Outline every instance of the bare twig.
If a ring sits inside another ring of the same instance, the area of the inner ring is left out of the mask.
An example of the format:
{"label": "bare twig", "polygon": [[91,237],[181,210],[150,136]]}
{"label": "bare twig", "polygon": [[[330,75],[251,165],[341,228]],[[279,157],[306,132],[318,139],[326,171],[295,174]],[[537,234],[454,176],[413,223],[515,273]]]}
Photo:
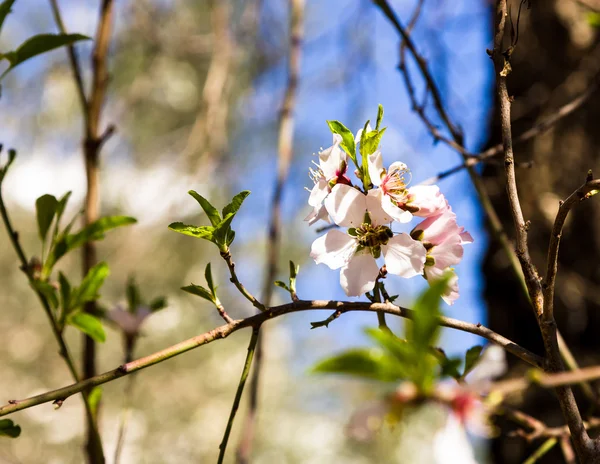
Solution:
{"label": "bare twig", "polygon": [[553,227],[548,252],[547,267],[546,278],[543,285],[544,291],[544,308],[543,319],[549,323],[553,320],[555,281],[558,268],[558,256],[563,227],[568,214],[575,205],[595,194],[600,187],[600,179],[589,179],[566,199],[565,201],[561,203]]}
{"label": "bare twig", "polygon": [[[122,365],[115,369],[71,385],[23,400],[11,400],[7,405],[0,407],[0,417],[14,412],[59,399],[63,400],[75,394],[98,385],[103,384],[162,362],[198,347],[226,337],[243,328],[258,326],[267,321],[288,314],[302,311],[317,310],[333,310],[341,313],[357,311],[377,312],[382,311],[388,314],[409,319],[413,317],[412,310],[388,303],[346,302],[342,301],[320,300],[307,301],[300,300],[271,308],[266,311],[244,319],[234,321],[182,342],[147,356]],[[508,339],[484,326],[446,317],[440,317],[439,321],[440,325],[480,336],[497,345],[531,365],[540,368],[543,364],[543,358],[527,350]]]}
{"label": "bare twig", "polygon": [[261,311],[265,311],[266,309],[265,305],[256,299],[245,287],[239,280],[236,273],[235,268],[235,264],[232,259],[231,253],[228,251],[220,253],[223,259],[224,259],[227,265],[230,272],[230,281],[235,285],[238,290],[246,299],[252,303],[252,305]]}
{"label": "bare twig", "polygon": [[252,336],[249,343],[248,350],[242,373],[240,379],[234,400],[226,428],[222,441],[219,447],[220,451],[218,459],[218,464],[222,464],[225,454],[230,433],[240,402],[244,387],[252,365],[252,361],[259,337],[259,333],[260,325],[256,325],[252,331]]}
{"label": "bare twig", "polygon": [[[508,15],[506,0],[497,0],[496,7],[496,28],[494,38],[494,49],[491,54],[495,66],[501,123],[508,197],[516,231],[516,251],[524,276],[530,298],[538,318],[546,352],[547,362],[545,368],[547,372],[555,373],[563,370],[563,365],[558,345],[556,325],[552,314],[543,314],[545,310],[544,297],[538,273],[529,255],[527,240],[527,232],[529,225],[524,220],[518,195],[515,173],[512,140],[510,112],[511,101],[507,89],[507,76],[510,72],[510,55],[513,49],[503,50],[503,42],[505,31],[505,26]],[[581,460],[585,463],[590,454],[592,443],[586,431],[572,391],[568,386],[558,386],[556,391],[563,414],[571,432],[577,453]]]}
{"label": "bare twig", "polygon": [[[288,179],[293,153],[294,115],[300,72],[301,48],[303,37],[305,0],[289,0],[289,52],[287,84],[280,115],[279,126],[278,151],[278,170],[271,205],[271,216],[268,234],[268,247],[266,255],[266,270],[263,283],[262,300],[266,306],[270,306],[273,292],[274,282],[277,274],[281,243],[281,206],[284,189]],[[254,440],[258,402],[259,383],[264,352],[264,344],[261,337],[257,337],[256,358],[250,386],[249,408],[244,422],[243,431],[237,451],[237,462],[242,463],[249,462]]]}

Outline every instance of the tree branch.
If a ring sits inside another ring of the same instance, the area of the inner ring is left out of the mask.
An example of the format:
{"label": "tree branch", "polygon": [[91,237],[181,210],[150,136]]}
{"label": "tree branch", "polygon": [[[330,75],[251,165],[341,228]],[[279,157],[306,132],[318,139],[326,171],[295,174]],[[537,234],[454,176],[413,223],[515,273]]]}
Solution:
{"label": "tree branch", "polygon": [[[266,311],[244,319],[236,320],[152,354],[122,365],[115,369],[77,383],[29,398],[21,400],[12,400],[6,405],[0,408],[0,417],[41,404],[58,400],[63,400],[86,389],[103,384],[148,367],[162,362],[198,347],[226,337],[239,330],[248,327],[256,327],[269,320],[288,314],[302,311],[317,310],[333,310],[342,313],[357,311],[364,311],[373,312],[382,311],[388,314],[409,319],[413,318],[413,310],[388,303],[350,302],[326,300],[299,300],[299,301],[273,307]],[[499,334],[479,324],[475,324],[446,317],[440,317],[439,321],[442,326],[478,335],[497,345],[531,365],[541,369],[544,359]]]}

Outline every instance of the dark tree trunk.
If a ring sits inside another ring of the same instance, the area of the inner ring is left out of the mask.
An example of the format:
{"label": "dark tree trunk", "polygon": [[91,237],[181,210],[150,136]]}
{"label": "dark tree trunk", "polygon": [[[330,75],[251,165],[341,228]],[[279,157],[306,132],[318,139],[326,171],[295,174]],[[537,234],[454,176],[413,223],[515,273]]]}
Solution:
{"label": "dark tree trunk", "polygon": [[[587,24],[585,8],[576,0],[532,0],[530,9],[523,7],[519,29],[519,40],[512,57],[512,72],[508,78],[509,91],[513,98],[513,135],[518,135],[553,113],[585,90],[597,77],[600,66],[600,46],[597,31]],[[542,276],[545,272],[549,234],[560,199],[564,199],[583,182],[589,169],[600,175],[600,92],[596,92],[577,112],[560,121],[554,128],[527,143],[515,147],[516,164],[532,161],[532,168],[517,168],[518,187],[525,218],[531,221],[529,240],[532,258]],[[555,309],[558,326],[581,365],[600,363],[600,202],[595,198],[577,206],[565,228],[561,245]],[[486,282],[485,292],[490,327],[539,354],[543,353],[541,339],[534,316],[509,263],[498,243],[492,239],[484,263]],[[551,425],[565,424],[552,392],[536,390],[517,400],[515,405]],[[508,207],[503,166],[486,166],[484,173],[486,185],[509,236],[514,236],[512,219]],[[529,445],[523,438],[505,436],[494,441],[493,451],[495,463],[520,463],[541,444],[540,439]],[[499,118],[496,111],[491,122],[491,144],[500,143]],[[542,462],[565,462],[557,445]],[[576,389],[583,414],[591,407]],[[512,0],[512,17],[516,23],[518,1]],[[512,374],[523,368],[522,363],[514,361]],[[508,424],[500,424],[504,427],[515,427]]]}

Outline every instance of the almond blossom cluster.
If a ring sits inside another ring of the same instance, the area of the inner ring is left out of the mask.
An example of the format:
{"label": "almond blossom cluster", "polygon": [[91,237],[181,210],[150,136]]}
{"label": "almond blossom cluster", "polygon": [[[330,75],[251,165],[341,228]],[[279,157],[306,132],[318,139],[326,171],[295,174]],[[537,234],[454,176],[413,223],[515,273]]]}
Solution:
{"label": "almond blossom cluster", "polygon": [[[385,169],[379,143],[385,129],[378,130],[382,112],[381,108],[377,128],[373,131],[368,124],[354,136],[341,123],[329,124],[333,132],[333,145],[318,152],[318,161],[310,171],[314,186],[310,191],[308,202],[312,210],[305,220],[311,225],[320,220],[340,226],[313,241],[310,254],[317,264],[325,264],[332,269],[340,269],[340,284],[348,296],[359,296],[374,289],[381,267],[378,262],[384,261],[386,272],[406,278],[421,275],[430,283],[448,272],[453,273],[443,298],[450,305],[459,297],[458,280],[453,268],[463,258],[463,245],[474,241],[469,233],[457,224],[456,215],[437,186],[421,185],[409,187],[410,171],[405,163],[397,161]],[[395,225],[408,223],[416,217],[422,219],[409,233],[395,231]],[[350,178],[349,162],[356,165],[354,173],[360,184],[355,185]]]}

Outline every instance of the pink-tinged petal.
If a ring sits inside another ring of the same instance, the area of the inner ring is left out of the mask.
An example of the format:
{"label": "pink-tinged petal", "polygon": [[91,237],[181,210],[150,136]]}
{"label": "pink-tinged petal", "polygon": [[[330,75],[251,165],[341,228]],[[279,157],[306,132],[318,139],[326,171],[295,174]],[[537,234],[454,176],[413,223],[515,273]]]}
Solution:
{"label": "pink-tinged petal", "polygon": [[410,206],[419,208],[419,211],[412,213],[416,216],[425,217],[435,216],[441,214],[449,208],[449,206],[444,196],[440,191],[438,187],[434,185],[429,186],[425,185],[419,185],[408,188],[408,201]]}
{"label": "pink-tinged petal", "polygon": [[385,260],[387,271],[392,274],[407,278],[422,274],[426,258],[426,250],[422,243],[412,239],[408,234],[398,234],[391,238],[387,245],[381,246]]}
{"label": "pink-tinged petal", "polygon": [[311,212],[305,217],[304,221],[308,221],[309,225],[310,226],[320,220],[323,220],[328,223],[331,223],[331,221],[324,205],[315,206]]}
{"label": "pink-tinged petal", "polygon": [[373,185],[378,186],[381,184],[381,181],[384,170],[383,165],[382,151],[378,150],[372,154],[368,156],[368,168],[369,176]]}
{"label": "pink-tinged petal", "polygon": [[462,245],[463,244],[469,244],[474,242],[474,240],[470,233],[464,230],[464,227],[461,227],[461,231],[462,230],[459,235],[460,235]]}
{"label": "pink-tinged petal", "polygon": [[411,212],[404,210],[393,203],[391,198],[387,195],[382,195],[382,201],[381,205],[384,211],[391,217],[396,221],[403,223],[407,223],[411,221],[413,216]]}
{"label": "pink-tinged petal", "polygon": [[388,224],[393,221],[393,217],[384,211],[382,207],[382,202],[384,201],[384,197],[383,193],[381,189],[373,189],[368,191],[366,202],[368,211],[373,225],[381,225]]}
{"label": "pink-tinged petal", "polygon": [[332,269],[337,269],[346,265],[354,255],[357,245],[356,239],[338,230],[331,230],[326,234],[316,239],[311,246],[310,256],[314,259],[317,264],[325,264]]}
{"label": "pink-tinged petal", "polygon": [[309,205],[314,207],[320,205],[329,193],[330,191],[329,185],[325,179],[320,179],[314,186],[310,193],[308,201]]}
{"label": "pink-tinged petal", "polygon": [[388,173],[389,172],[390,173],[396,171],[403,171],[407,172],[409,171],[408,167],[405,163],[397,161],[398,162],[393,162],[389,167]]}
{"label": "pink-tinged petal", "polygon": [[439,245],[435,245],[430,251],[430,255],[433,257],[435,262],[434,267],[440,269],[444,269],[457,264],[461,261],[464,253],[464,249],[461,243],[461,239],[459,235],[453,235]]}
{"label": "pink-tinged petal", "polygon": [[371,254],[368,251],[365,250],[353,256],[347,266],[342,269],[340,275],[340,284],[348,296],[359,296],[373,289],[375,284],[376,279],[379,273],[379,267]]}
{"label": "pink-tinged petal", "polygon": [[411,233],[411,235],[415,236],[415,234],[420,235],[418,231],[423,231],[422,240],[434,244],[438,244],[446,240],[453,235],[457,235],[460,233],[460,229],[456,222],[456,216],[452,211],[448,210],[441,215],[429,217],[416,226]]}
{"label": "pink-tinged petal", "polygon": [[354,188],[344,184],[336,184],[333,188],[331,192],[324,201],[325,207],[335,223],[341,226],[348,227],[359,227],[364,221],[364,217],[366,210],[366,196],[361,192]]}
{"label": "pink-tinged petal", "polygon": [[457,300],[459,296],[458,277],[452,268],[440,268],[436,266],[425,266],[425,277],[428,283],[441,279],[445,274],[450,273],[451,275],[449,279],[447,288],[442,295],[442,299],[449,305],[452,305]]}

